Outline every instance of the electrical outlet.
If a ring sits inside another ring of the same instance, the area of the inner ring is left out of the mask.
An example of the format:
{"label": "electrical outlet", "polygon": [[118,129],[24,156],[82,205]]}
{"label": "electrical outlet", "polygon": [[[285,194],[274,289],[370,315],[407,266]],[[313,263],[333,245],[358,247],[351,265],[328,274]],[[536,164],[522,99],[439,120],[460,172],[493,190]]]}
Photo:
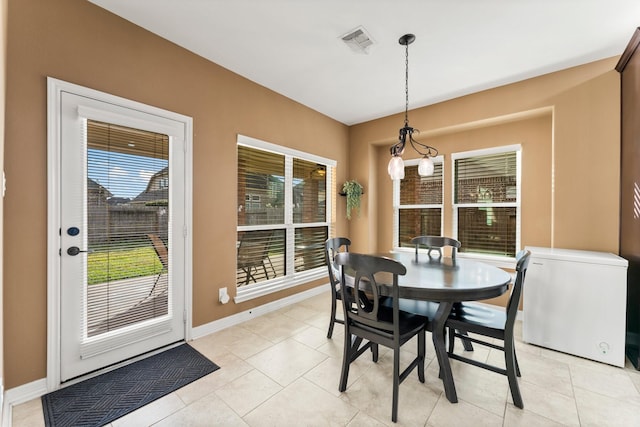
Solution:
{"label": "electrical outlet", "polygon": [[227,287],[222,287],[224,288],[219,288],[219,302],[223,304],[225,304],[229,302],[230,298],[227,292]]}

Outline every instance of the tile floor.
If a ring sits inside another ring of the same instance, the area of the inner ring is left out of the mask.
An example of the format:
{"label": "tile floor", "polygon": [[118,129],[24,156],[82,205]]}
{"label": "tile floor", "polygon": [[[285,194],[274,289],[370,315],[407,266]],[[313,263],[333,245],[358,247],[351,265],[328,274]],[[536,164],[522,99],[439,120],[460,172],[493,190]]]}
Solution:
{"label": "tile floor", "polygon": [[[191,345],[220,365],[221,369],[112,423],[112,427],[135,426],[372,426],[391,425],[391,354],[382,350],[379,362],[375,364],[364,355],[352,366],[347,390],[342,394],[337,390],[340,372],[343,334],[342,325],[336,325],[333,339],[326,339],[330,296],[326,293],[194,341]],[[506,377],[452,360],[459,402],[451,405],[445,398],[432,343],[427,339],[427,382],[421,384],[415,371],[400,385],[398,426],[622,426],[640,426],[640,374],[628,364],[625,370],[518,342],[517,348],[522,374],[520,385],[526,409],[521,410],[512,405]],[[40,398],[14,407],[12,419],[15,427],[44,425]],[[472,357],[497,361],[502,357],[499,351],[477,348]],[[414,342],[402,347],[408,360],[415,351]]]}

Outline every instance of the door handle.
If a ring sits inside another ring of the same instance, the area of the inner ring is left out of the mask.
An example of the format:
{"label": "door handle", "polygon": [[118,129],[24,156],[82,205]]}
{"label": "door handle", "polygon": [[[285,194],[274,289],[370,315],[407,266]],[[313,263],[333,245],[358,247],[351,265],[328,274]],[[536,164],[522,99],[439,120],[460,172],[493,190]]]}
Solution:
{"label": "door handle", "polygon": [[79,254],[80,253],[87,253],[90,251],[86,250],[81,250],[76,246],[72,246],[67,249],[67,254],[73,256],[75,256]]}

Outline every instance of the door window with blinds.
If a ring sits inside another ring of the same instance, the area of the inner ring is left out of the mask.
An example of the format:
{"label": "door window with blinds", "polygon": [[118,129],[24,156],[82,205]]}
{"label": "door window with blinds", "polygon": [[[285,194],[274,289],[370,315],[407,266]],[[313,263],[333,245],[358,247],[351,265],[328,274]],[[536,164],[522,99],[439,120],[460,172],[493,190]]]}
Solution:
{"label": "door window with blinds", "polygon": [[324,242],[329,237],[332,219],[332,208],[335,204],[333,190],[335,161],[300,152],[239,135],[238,140],[237,243],[237,263],[236,278],[239,298],[256,292],[248,289],[261,289],[263,294],[297,283],[296,279],[310,280],[315,275],[324,274]]}
{"label": "door window with blinds", "polygon": [[86,320],[88,337],[112,331],[143,321],[157,318],[168,314],[168,278],[169,270],[168,247],[170,243],[169,222],[169,136],[92,120],[87,120],[86,128],[87,152],[87,181],[86,194],[88,255],[86,268],[87,302]]}
{"label": "door window with blinds", "polygon": [[434,175],[424,177],[419,175],[417,161],[406,161],[405,166],[405,179],[394,181],[394,214],[395,220],[394,247],[413,247],[410,242],[412,238],[421,235],[431,235],[440,236],[442,232],[443,192],[443,168],[442,157],[438,156],[434,161]]}
{"label": "door window with blinds", "polygon": [[462,153],[452,154],[454,178],[453,198],[454,202],[454,229],[461,244],[460,252],[514,257],[520,245],[520,165],[521,149],[519,145]]}

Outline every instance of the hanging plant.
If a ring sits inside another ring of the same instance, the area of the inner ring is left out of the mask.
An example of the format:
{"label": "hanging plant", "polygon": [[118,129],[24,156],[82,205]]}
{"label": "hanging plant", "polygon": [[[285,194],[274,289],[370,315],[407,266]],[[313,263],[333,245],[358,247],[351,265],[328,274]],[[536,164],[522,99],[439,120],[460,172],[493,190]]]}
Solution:
{"label": "hanging plant", "polygon": [[346,196],[347,201],[346,210],[346,215],[348,220],[352,219],[351,218],[351,212],[353,209],[357,209],[359,215],[360,213],[360,205],[361,197],[363,193],[363,186],[354,180],[344,182],[342,191]]}

